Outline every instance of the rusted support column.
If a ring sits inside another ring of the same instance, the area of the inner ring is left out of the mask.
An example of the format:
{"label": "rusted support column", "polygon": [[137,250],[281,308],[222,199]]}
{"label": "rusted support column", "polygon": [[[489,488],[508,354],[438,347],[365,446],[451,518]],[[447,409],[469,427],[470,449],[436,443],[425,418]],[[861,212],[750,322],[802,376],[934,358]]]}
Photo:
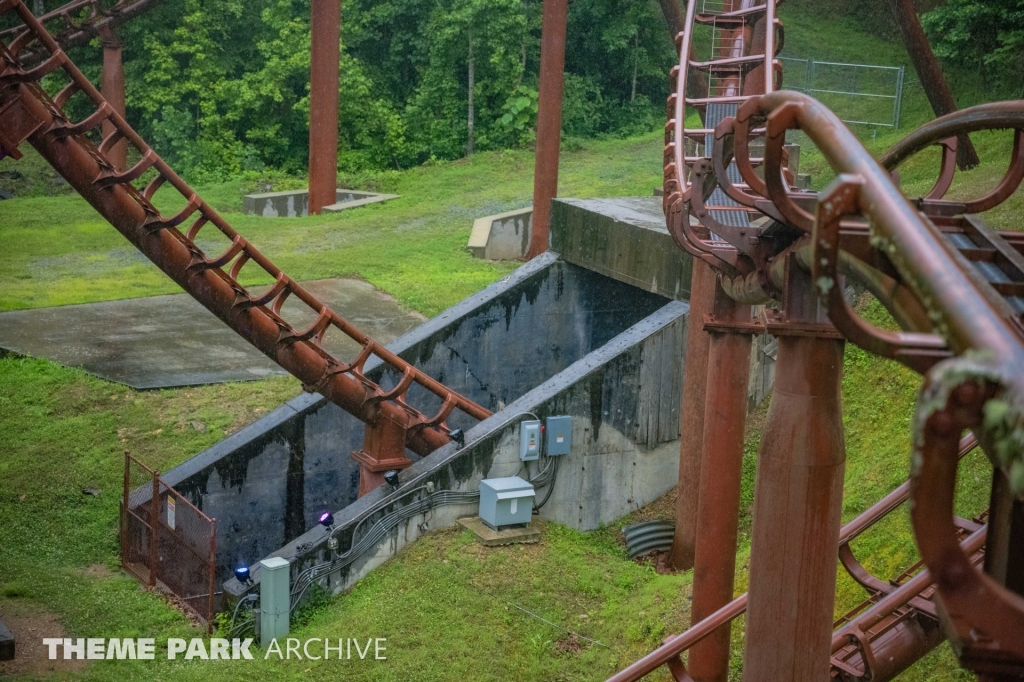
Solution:
{"label": "rusted support column", "polygon": [[[890,6],[909,55],[912,61],[926,95],[936,116],[943,116],[957,110],[954,98],[919,20],[912,0],[889,0]],[[958,136],[957,160],[960,170],[972,169],[981,163],[968,134],[964,133]]]}
{"label": "rusted support column", "polygon": [[548,249],[551,202],[557,193],[563,90],[563,80],[567,17],[567,0],[544,0],[542,26],[540,74],[535,165],[534,190],[531,235],[527,259],[534,258]]}
{"label": "rusted support column", "polygon": [[341,0],[312,0],[311,11],[310,127],[309,178],[309,214],[319,214],[324,206],[336,203],[338,144],[339,77]]}
{"label": "rusted support column", "polygon": [[[125,117],[125,80],[122,59],[122,45],[115,29],[104,28],[100,30],[103,60],[101,91],[103,96],[116,112]],[[127,167],[127,143],[122,138],[105,154],[118,171],[124,171]],[[115,130],[113,123],[105,120],[102,125],[102,135],[105,137]]]}
{"label": "rusted support column", "polygon": [[[733,598],[745,423],[746,419],[752,329],[749,306],[735,304],[716,284],[714,310],[704,326],[710,337],[708,357],[701,468],[696,533],[691,623],[706,618],[730,602]],[[688,666],[690,674],[696,682],[726,682],[728,678],[731,623],[726,623],[690,650]]]}
{"label": "rusted support column", "polygon": [[704,424],[705,399],[708,373],[708,351],[710,338],[703,328],[704,315],[711,314],[716,286],[716,274],[712,267],[700,259],[694,257],[691,279],[690,306],[688,321],[680,431],[680,457],[676,504],[675,531],[670,558],[670,566],[676,570],[686,570],[693,567],[700,480]]}
{"label": "rusted support column", "polygon": [[413,463],[405,455],[407,435],[405,425],[396,422],[381,414],[371,423],[366,423],[363,449],[352,452],[352,458],[360,467],[359,497],[375,489],[385,482],[384,473],[388,471],[405,469]]}
{"label": "rusted support column", "polygon": [[769,318],[768,332],[779,338],[775,387],[759,453],[754,504],[748,614],[747,614],[743,682],[828,679],[845,456],[840,396],[844,344],[818,305],[809,275],[791,260],[787,263],[784,314]]}

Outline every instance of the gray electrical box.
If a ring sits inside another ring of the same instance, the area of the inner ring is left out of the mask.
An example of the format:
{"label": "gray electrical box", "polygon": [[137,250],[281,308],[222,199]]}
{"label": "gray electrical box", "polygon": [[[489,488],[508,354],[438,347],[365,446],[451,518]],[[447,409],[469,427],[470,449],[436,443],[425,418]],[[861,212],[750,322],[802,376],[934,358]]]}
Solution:
{"label": "gray electrical box", "polygon": [[527,481],[517,476],[503,478],[487,479],[480,482],[480,500],[479,517],[489,527],[497,531],[503,527],[523,524],[529,524],[532,518],[533,500],[535,493],[534,487]]}
{"label": "gray electrical box", "polygon": [[546,454],[550,456],[565,455],[570,453],[571,443],[572,416],[554,416],[546,418]]}
{"label": "gray electrical box", "polygon": [[260,622],[260,642],[267,647],[271,640],[287,637],[290,627],[290,566],[288,560],[278,557],[260,560],[260,601],[261,605]]}
{"label": "gray electrical box", "polygon": [[541,447],[541,422],[532,420],[521,422],[520,435],[520,459],[523,461],[533,461],[539,459]]}

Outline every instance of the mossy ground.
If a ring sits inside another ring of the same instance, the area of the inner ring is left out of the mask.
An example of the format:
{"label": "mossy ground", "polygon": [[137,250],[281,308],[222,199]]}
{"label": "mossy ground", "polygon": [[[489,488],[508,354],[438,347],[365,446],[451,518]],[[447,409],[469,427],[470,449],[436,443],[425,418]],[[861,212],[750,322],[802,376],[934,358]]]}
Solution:
{"label": "mossy ground", "polygon": [[[338,598],[320,600],[303,615],[294,637],[388,637],[387,662],[93,662],[81,670],[29,674],[32,679],[141,680],[331,679],[414,680],[476,679],[599,680],[687,625],[690,576],[665,576],[627,560],[617,537],[623,521],[587,535],[546,523],[539,545],[482,550],[462,531],[433,532]],[[116,529],[123,449],[161,470],[174,466],[299,392],[291,378],[228,385],[139,393],[39,359],[6,357],[0,365],[0,614],[12,600],[57,614],[70,636],[166,638],[200,636],[177,610],[117,572],[118,554]],[[333,216],[269,221],[240,215],[241,195],[254,187],[236,182],[201,189],[202,195],[262,250],[298,280],[352,275],[366,279],[412,309],[431,316],[514,269],[514,264],[476,261],[463,249],[472,218],[530,204],[533,159],[530,152],[507,150],[351,183],[403,195],[399,200]],[[53,184],[0,205],[0,311],[169,293],[176,288],[79,199]],[[844,418],[848,453],[843,519],[849,520],[906,478],[909,467],[909,419],[918,379],[907,370],[848,346],[843,381]],[[562,156],[560,193],[564,196],[648,195],[660,182],[662,137],[657,132],[637,139],[576,142]],[[809,0],[792,0],[783,5],[789,55],[880,64],[908,63],[903,49],[844,21],[823,21]],[[902,509],[853,544],[868,570],[889,578],[916,561],[906,510]],[[1009,137],[995,133],[974,136],[984,165],[962,177],[956,192],[971,193],[996,184],[1009,150]],[[987,504],[988,463],[974,454],[961,465],[959,513],[971,517]],[[742,530],[737,591],[745,590],[758,431],[752,428],[744,461]],[[921,91],[910,87],[901,131],[860,132],[872,152],[879,153],[929,116]],[[945,644],[899,678],[917,682],[967,679]],[[934,177],[936,154],[927,154],[900,169],[904,187],[923,192]],[[988,217],[998,228],[1020,229],[1024,201],[1021,191]],[[802,163],[820,189],[832,177],[822,156],[805,144]],[[858,586],[840,573],[836,612],[841,614],[863,598]],[[865,302],[862,312],[881,325],[887,322],[877,303]],[[733,628],[739,671],[742,627]],[[565,629],[601,642],[607,649],[565,633]],[[99,488],[99,497],[82,495],[82,488]],[[20,169],[41,164],[29,154]],[[517,605],[564,629],[549,626]]]}

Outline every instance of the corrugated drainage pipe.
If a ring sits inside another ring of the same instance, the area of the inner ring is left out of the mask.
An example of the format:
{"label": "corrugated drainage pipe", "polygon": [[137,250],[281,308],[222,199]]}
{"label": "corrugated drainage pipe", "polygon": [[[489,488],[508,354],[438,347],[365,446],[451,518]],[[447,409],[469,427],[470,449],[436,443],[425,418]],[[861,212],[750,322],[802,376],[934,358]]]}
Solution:
{"label": "corrugated drainage pipe", "polygon": [[626,541],[628,553],[631,559],[654,552],[667,551],[671,548],[674,534],[674,523],[662,520],[652,520],[626,526],[622,528]]}

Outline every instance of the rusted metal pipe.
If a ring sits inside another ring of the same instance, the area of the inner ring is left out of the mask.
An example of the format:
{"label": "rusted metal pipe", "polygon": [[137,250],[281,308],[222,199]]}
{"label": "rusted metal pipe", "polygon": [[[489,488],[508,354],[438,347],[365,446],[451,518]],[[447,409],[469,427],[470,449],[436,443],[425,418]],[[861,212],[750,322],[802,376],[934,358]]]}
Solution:
{"label": "rusted metal pipe", "polygon": [[338,139],[340,33],[341,9],[340,0],[312,0],[310,25],[311,35],[309,163],[309,185],[308,202],[310,214],[320,214],[323,207],[336,203]]}
{"label": "rusted metal pipe", "polygon": [[[746,327],[734,330],[719,329],[710,333],[703,439],[691,610],[691,622],[702,620],[730,602],[733,598],[744,441],[751,352],[750,307],[736,304],[717,286],[713,322],[725,325],[737,323]],[[725,682],[728,678],[731,627],[725,624],[690,650],[689,671],[696,682]]]}
{"label": "rusted metal pipe", "polygon": [[[666,638],[662,646],[611,677],[607,682],[632,682],[641,678],[684,653],[724,624],[744,614],[748,604],[748,594],[742,594],[704,620],[692,623],[691,627],[677,635]],[[900,505],[909,496],[909,480],[848,523],[840,531],[838,544],[848,542]],[[890,612],[911,599],[930,583],[923,583],[916,575],[907,584],[914,583],[914,595],[899,589],[881,599],[879,606],[885,603],[885,611]],[[884,613],[873,608],[858,618],[858,622],[868,627],[882,618]],[[971,435],[961,441],[961,457],[978,445]],[[964,551],[972,552],[977,549],[975,534],[963,542]]]}
{"label": "rusted metal pipe", "polygon": [[[892,679],[922,657],[944,638],[936,623],[927,629],[920,625],[901,623],[892,629],[886,638],[872,642],[870,655],[874,666],[866,666],[864,678],[876,682],[884,682]],[[856,633],[866,633],[873,627],[919,597],[921,593],[932,585],[934,579],[929,570],[925,569],[900,586],[881,598],[878,602],[839,629],[833,634],[831,647],[833,655],[853,640],[861,639]],[[973,555],[984,546],[989,528],[987,524],[962,541],[960,547],[966,554]]]}
{"label": "rusted metal pipe", "polygon": [[532,259],[548,250],[551,206],[552,199],[557,195],[563,91],[563,80],[567,17],[567,0],[544,0],[542,24],[540,72],[533,204],[530,243],[526,259]]}
{"label": "rusted metal pipe", "polygon": [[[86,44],[96,37],[101,37],[104,30],[113,30],[161,4],[165,0],[119,0],[113,5],[102,0],[73,0],[64,5],[38,18],[42,23],[52,25],[53,37],[60,46],[65,50]],[[34,46],[18,57],[23,66],[30,67],[49,56],[46,49]],[[23,24],[0,31],[0,41],[10,43],[14,37],[26,30]]]}
{"label": "rusted metal pipe", "polygon": [[716,287],[716,272],[702,259],[693,258],[692,263],[690,302],[688,321],[681,417],[680,455],[676,502],[675,531],[669,562],[676,571],[693,568],[696,537],[698,502],[699,498],[703,440],[705,399],[708,374],[708,357],[710,336],[703,328],[703,318],[712,312]]}
{"label": "rusted metal pipe", "polygon": [[[125,117],[125,79],[122,60],[122,45],[116,30],[112,28],[105,28],[100,31],[103,54],[102,84],[101,91],[103,96],[121,117]],[[105,155],[118,172],[127,169],[127,142],[122,138],[113,145]],[[115,125],[107,119],[102,125],[102,133],[104,137],[115,131]]]}

